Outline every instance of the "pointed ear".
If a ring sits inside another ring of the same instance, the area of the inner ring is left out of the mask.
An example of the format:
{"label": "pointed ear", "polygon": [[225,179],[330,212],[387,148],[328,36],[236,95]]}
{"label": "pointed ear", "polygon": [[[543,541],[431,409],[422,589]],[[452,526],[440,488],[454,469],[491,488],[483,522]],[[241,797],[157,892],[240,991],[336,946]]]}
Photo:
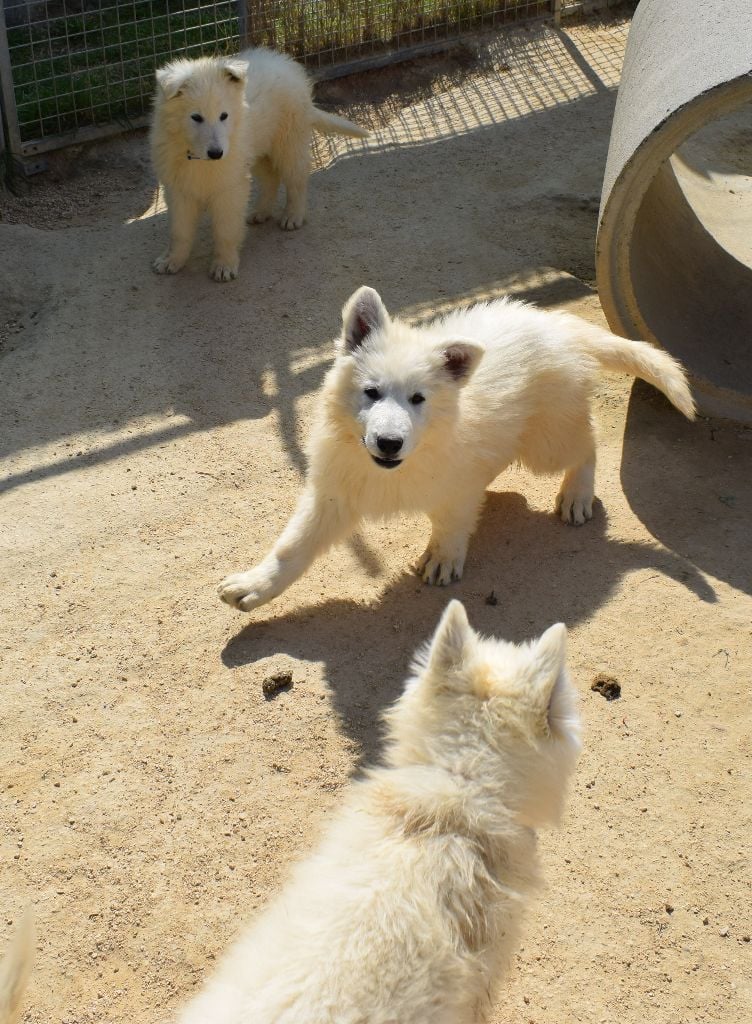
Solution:
{"label": "pointed ear", "polygon": [[461,338],[443,345],[441,349],[441,356],[448,374],[457,384],[464,384],[471,376],[481,359],[485,351],[485,347],[479,342],[469,339]]}
{"label": "pointed ear", "polygon": [[182,92],[184,86],[188,79],[189,75],[185,68],[180,68],[173,64],[168,64],[156,71],[156,80],[165,98],[170,99],[178,97]]}
{"label": "pointed ear", "polygon": [[357,290],[344,306],[342,314],[343,324],[343,344],[346,352],[352,353],[361,345],[371,332],[387,326],[389,322],[389,316],[379,295],[374,289],[364,286]]}
{"label": "pointed ear", "polygon": [[247,66],[244,62],[235,60],[228,60],[224,62],[223,69],[225,74],[230,81],[234,83],[242,84],[246,83],[248,70]]}
{"label": "pointed ear", "polygon": [[448,605],[443,614],[430,645],[428,660],[429,671],[442,675],[450,672],[461,664],[467,643],[472,636],[472,632],[464,607],[460,601],[454,599]]}
{"label": "pointed ear", "polygon": [[560,623],[550,626],[533,646],[532,653],[531,688],[534,702],[544,711],[549,708],[556,684],[566,665],[566,647],[567,631],[564,624]]}

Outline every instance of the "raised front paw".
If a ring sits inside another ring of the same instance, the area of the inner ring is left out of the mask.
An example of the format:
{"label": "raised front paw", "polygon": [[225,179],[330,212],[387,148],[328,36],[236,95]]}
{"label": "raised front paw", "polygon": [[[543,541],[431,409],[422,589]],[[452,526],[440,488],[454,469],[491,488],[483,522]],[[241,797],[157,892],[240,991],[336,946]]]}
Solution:
{"label": "raised front paw", "polygon": [[254,569],[249,571],[228,576],[223,580],[218,589],[221,600],[233,607],[248,613],[268,600],[268,581],[265,574],[258,569]]}
{"label": "raised front paw", "polygon": [[571,525],[580,526],[592,518],[593,493],[589,492],[581,493],[575,490],[564,489],[557,495],[555,508],[563,522]]}
{"label": "raised front paw", "polygon": [[452,550],[431,543],[425,551],[418,564],[418,573],[426,584],[436,584],[444,586],[454,581],[459,581],[462,577],[466,551]]}
{"label": "raised front paw", "polygon": [[182,268],[183,262],[177,260],[167,252],[154,260],[152,264],[152,269],[159,274],[175,274]]}

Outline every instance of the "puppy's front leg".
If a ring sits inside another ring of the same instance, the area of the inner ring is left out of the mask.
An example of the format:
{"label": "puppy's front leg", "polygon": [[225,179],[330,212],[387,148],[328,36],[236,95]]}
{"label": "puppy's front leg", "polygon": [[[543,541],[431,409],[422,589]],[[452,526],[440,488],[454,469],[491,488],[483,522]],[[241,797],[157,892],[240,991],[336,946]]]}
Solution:
{"label": "puppy's front leg", "polygon": [[239,267],[239,250],[245,234],[245,222],[249,188],[249,184],[245,180],[214,194],[210,202],[214,243],[214,256],[210,273],[214,280],[223,282],[234,279],[237,275]]}
{"label": "puppy's front leg", "polygon": [[469,499],[465,493],[460,496],[459,503],[440,507],[430,512],[432,531],[428,546],[418,564],[418,571],[425,583],[444,585],[462,578],[468,543],[471,535],[475,527],[485,491]]}
{"label": "puppy's front leg", "polygon": [[159,274],[173,274],[178,272],[188,259],[193,243],[200,214],[200,205],[193,197],[184,194],[178,190],[165,189],[165,197],[167,201],[170,230],[170,241],[167,251],[152,262],[153,269]]}
{"label": "puppy's front leg", "polygon": [[318,494],[310,487],[304,491],[296,510],[273,549],[257,567],[249,571],[228,576],[219,586],[219,594],[222,600],[242,611],[249,611],[272,600],[303,574],[317,556],[351,532],[357,520],[351,509],[335,496]]}

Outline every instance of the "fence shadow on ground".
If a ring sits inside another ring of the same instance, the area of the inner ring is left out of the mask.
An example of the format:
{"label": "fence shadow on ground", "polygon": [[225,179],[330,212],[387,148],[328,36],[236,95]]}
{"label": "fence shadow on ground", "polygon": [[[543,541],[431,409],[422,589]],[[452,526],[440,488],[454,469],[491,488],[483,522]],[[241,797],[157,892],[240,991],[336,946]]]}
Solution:
{"label": "fence shadow on ground", "polygon": [[690,423],[670,412],[665,398],[638,380],[632,390],[624,436],[621,475],[622,487],[633,511],[656,539],[700,569],[746,593],[752,593],[752,546],[749,542],[750,514],[752,507],[752,475],[749,470],[752,453],[752,430],[730,421],[699,421]]}
{"label": "fence shadow on ground", "polygon": [[[296,401],[317,388],[330,359],[342,301],[364,281],[381,289],[392,310],[423,310],[505,290],[515,281],[520,294],[551,302],[589,287],[559,273],[559,283],[526,277],[524,269],[544,265],[591,276],[598,193],[614,97],[599,60],[615,75],[618,31],[606,55],[579,52],[574,61],[561,33],[541,28],[510,50],[509,62],[482,93],[473,79],[417,110],[412,107],[376,140],[371,151],[314,176],[310,224],[292,237],[267,224],[248,233],[239,281],[222,287],[205,278],[209,241],[204,237],[187,268],[175,279],[158,279],[149,270],[150,259],[164,246],[165,216],[76,232],[19,233],[3,275],[16,289],[32,288],[37,297],[25,333],[4,356],[1,404],[6,421],[0,451],[11,457],[2,490],[99,464],[239,420],[258,420],[276,411],[282,442],[296,466],[303,466]],[[586,180],[561,173],[572,144],[592,148]],[[445,231],[445,217],[452,218],[452,236]],[[553,194],[545,182],[559,180]],[[596,89],[593,76],[607,83]]]}

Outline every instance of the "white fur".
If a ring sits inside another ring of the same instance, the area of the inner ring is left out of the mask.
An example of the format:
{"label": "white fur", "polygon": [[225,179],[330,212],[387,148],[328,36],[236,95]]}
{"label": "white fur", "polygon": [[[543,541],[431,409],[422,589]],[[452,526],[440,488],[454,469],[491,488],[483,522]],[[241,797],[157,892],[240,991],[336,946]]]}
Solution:
{"label": "white fur", "polygon": [[34,953],[34,936],[31,912],[27,910],[23,915],[16,933],[0,965],[0,1024],[15,1024],[20,1018],[23,995],[32,965]]}
{"label": "white fur", "polygon": [[[462,604],[453,600],[446,609],[431,644],[417,656],[405,692],[386,715],[388,734],[384,764],[357,782],[315,852],[296,869],[289,884],[236,945],[203,990],[180,1015],[179,1024],[478,1024],[487,1020],[497,984],[517,944],[523,910],[539,881],[535,829],[559,822],[568,782],[581,747],[576,695],[565,669],[565,626],[553,625],[538,641],[520,646],[478,636],[469,625]],[[27,913],[0,968],[0,1024],[17,1024],[33,954],[32,920]]]}
{"label": "white fur", "polygon": [[444,584],[462,577],[468,542],[477,520],[487,486],[513,461],[519,460],[536,473],[564,472],[556,506],[563,521],[579,525],[591,518],[594,493],[595,444],[589,402],[603,366],[642,377],[663,391],[686,416],[693,418],[694,407],[683,370],[668,354],[642,342],[624,340],[567,313],[543,311],[507,298],[454,312],[426,326],[414,327],[390,318],[376,291],[363,287],[345,304],[340,352],[322,387],[318,420],[310,437],[308,482],[293,516],[270,554],[255,569],[227,577],[218,591],[224,601],[247,612],[282,593],[327,547],[351,533],[363,517],[382,517],[409,510],[423,510],[431,517],[432,535],[419,567],[426,582]]}
{"label": "white fur", "polygon": [[170,242],[168,250],[152,264],[158,273],[177,273],[189,256],[199,218],[206,209],[211,213],[215,250],[211,273],[216,280],[225,281],[237,276],[250,187],[249,169],[257,180],[261,197],[252,220],[261,221],[272,215],[280,182],[286,186],[286,204],[280,223],[286,230],[300,227],[304,221],[310,163],[311,130],[362,137],[369,133],[343,118],[321,111],[312,104],[310,81],[302,67],[283,54],[264,49],[252,49],[231,58],[203,57],[195,60],[179,59],[158,70],[151,136],[153,163],[164,189],[170,217]]}
{"label": "white fur", "polygon": [[487,1020],[499,976],[517,945],[522,913],[539,880],[535,828],[556,823],[580,745],[576,696],[565,671],[565,628],[553,625],[537,642],[520,647],[474,634],[459,601],[446,609],[431,646],[418,658],[404,694],[387,715],[389,734],[384,764],[355,785],[317,850],[297,868],[287,886],[231,951],[213,978],[181,1015],[179,1024],[475,1024]]}

